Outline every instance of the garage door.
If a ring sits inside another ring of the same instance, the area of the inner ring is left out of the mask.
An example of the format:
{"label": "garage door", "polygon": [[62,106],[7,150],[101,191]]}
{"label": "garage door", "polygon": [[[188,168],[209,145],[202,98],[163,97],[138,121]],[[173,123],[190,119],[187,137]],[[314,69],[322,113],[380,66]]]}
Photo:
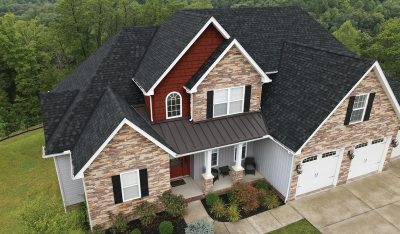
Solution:
{"label": "garage door", "polygon": [[374,140],[370,141],[356,145],[354,152],[354,158],[351,163],[348,179],[350,179],[367,174],[368,173],[374,172],[378,170],[379,166],[385,146],[386,138],[381,138]]}
{"label": "garage door", "polygon": [[340,149],[328,152],[308,157],[302,160],[303,173],[299,175],[297,188],[296,192],[296,196],[316,190],[325,187],[332,185],[335,179],[336,172],[339,159],[339,155]]}

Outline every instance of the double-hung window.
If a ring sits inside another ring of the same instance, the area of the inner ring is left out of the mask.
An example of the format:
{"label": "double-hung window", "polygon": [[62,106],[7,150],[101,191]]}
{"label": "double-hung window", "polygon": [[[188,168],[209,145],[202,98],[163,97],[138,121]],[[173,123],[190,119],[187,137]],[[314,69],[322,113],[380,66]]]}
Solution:
{"label": "double-hung window", "polygon": [[351,114],[350,123],[354,123],[361,122],[363,119],[367,105],[368,98],[369,94],[363,94],[361,95],[355,96],[354,104],[353,105],[353,109]]}
{"label": "double-hung window", "polygon": [[[244,143],[242,147],[242,160],[246,158],[247,154],[247,143]],[[234,150],[234,162],[236,162],[237,149],[237,145],[235,145]]]}
{"label": "double-hung window", "polygon": [[244,86],[240,87],[235,87],[216,90],[214,90],[213,111],[214,109],[213,116],[214,117],[215,117],[233,114],[240,113],[244,112],[243,111],[245,88]]}
{"label": "double-hung window", "polygon": [[121,183],[122,197],[124,202],[127,201],[139,198],[141,197],[140,183],[139,170],[129,171],[131,172],[121,173],[120,175],[121,179]]}
{"label": "double-hung window", "polygon": [[216,150],[212,150],[211,159],[211,166],[213,167],[218,166],[218,149],[214,149]]}

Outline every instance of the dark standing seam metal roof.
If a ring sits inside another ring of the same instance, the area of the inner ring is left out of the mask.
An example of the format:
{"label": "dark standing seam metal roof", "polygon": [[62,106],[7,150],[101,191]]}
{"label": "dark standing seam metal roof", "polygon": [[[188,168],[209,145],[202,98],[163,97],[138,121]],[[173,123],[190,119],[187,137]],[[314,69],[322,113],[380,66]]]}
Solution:
{"label": "dark standing seam metal roof", "polygon": [[134,75],[135,80],[147,93],[168,68],[178,56],[197,34],[201,29],[209,20],[212,16],[203,15],[180,11],[176,13],[162,23],[158,28]]}
{"label": "dark standing seam metal roof", "polygon": [[[248,113],[220,118],[194,123],[193,121],[189,121],[189,117],[185,117],[152,123],[152,127],[174,148],[176,153],[181,154],[189,153],[212,148],[260,138],[268,134],[267,128],[260,112],[252,112]],[[137,111],[149,122],[150,122],[149,114],[145,106],[136,106]]]}
{"label": "dark standing seam metal roof", "polygon": [[125,118],[137,126],[158,141],[173,151],[173,148],[161,137],[159,135],[141,115],[122,98],[113,92],[110,88],[106,88],[103,92],[91,116],[79,137],[76,145],[72,150],[72,161],[74,168],[73,174],[76,175],[90,159],[116,128],[122,121]]}
{"label": "dark standing seam metal roof", "polygon": [[269,131],[272,136],[290,149],[295,152],[299,149],[317,128],[327,117],[345,96],[371,67],[376,60],[364,58],[359,56],[351,56],[340,54],[326,50],[306,46],[301,44],[293,43],[285,43],[283,47],[281,60],[278,73],[270,77],[273,82],[263,85],[262,94],[262,110]]}

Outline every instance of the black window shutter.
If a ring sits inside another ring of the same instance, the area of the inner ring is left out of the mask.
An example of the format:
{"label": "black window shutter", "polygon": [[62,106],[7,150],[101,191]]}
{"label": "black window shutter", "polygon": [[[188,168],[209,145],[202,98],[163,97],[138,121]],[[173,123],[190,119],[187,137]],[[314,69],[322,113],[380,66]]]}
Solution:
{"label": "black window shutter", "polygon": [[364,117],[363,121],[368,121],[370,117],[370,115],[372,108],[373,103],[375,95],[375,93],[370,93],[369,96],[368,102]]}
{"label": "black window shutter", "polygon": [[147,169],[141,169],[140,171],[139,169],[140,183],[141,193],[141,197],[144,197],[149,196],[148,179],[147,173]]}
{"label": "black window shutter", "polygon": [[250,107],[251,91],[251,85],[249,85],[245,87],[245,91],[244,104],[244,108],[243,112],[249,112]]}
{"label": "black window shutter", "polygon": [[112,176],[113,191],[114,195],[115,204],[118,204],[123,202],[121,186],[120,175],[114,175],[116,176]]}
{"label": "black window shutter", "polygon": [[208,91],[207,94],[207,119],[209,118],[213,118],[213,96],[214,92],[212,91]]}
{"label": "black window shutter", "polygon": [[349,102],[346,115],[344,123],[344,125],[349,125],[350,120],[352,112],[355,99],[356,96],[351,96],[349,100]]}

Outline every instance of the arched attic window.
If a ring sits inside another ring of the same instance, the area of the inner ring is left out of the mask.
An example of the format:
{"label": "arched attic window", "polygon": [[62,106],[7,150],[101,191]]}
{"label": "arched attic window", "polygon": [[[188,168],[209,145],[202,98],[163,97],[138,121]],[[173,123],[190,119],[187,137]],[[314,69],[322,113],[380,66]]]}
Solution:
{"label": "arched attic window", "polygon": [[166,96],[166,118],[168,119],[172,118],[181,117],[182,115],[182,107],[181,102],[182,104],[182,99],[181,95],[177,92],[172,92]]}

